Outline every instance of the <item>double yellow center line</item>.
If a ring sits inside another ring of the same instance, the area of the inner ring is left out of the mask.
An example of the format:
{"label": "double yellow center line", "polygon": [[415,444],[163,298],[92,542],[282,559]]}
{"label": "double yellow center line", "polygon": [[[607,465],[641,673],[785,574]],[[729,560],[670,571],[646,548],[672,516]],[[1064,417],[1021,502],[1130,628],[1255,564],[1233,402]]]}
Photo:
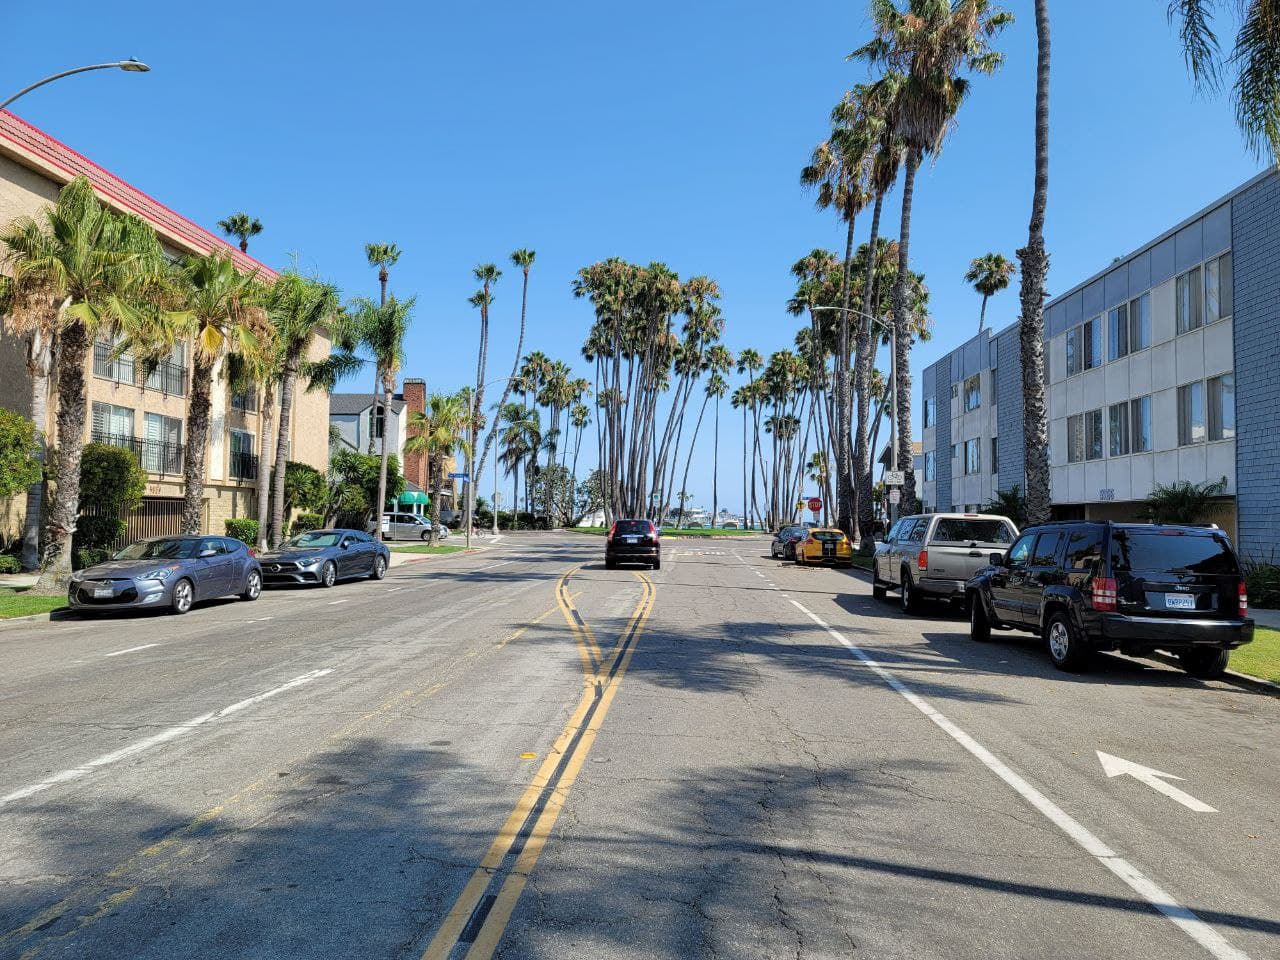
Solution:
{"label": "double yellow center line", "polygon": [[483,960],[492,956],[609,710],[631,660],[640,631],[652,610],[656,588],[643,574],[635,573],[642,585],[642,595],[615,647],[604,658],[594,635],[572,603],[567,584],[578,566],[562,575],[556,586],[557,602],[575,638],[583,665],[584,692],[575,710],[423,954],[421,960],[446,960],[464,947],[466,960]]}

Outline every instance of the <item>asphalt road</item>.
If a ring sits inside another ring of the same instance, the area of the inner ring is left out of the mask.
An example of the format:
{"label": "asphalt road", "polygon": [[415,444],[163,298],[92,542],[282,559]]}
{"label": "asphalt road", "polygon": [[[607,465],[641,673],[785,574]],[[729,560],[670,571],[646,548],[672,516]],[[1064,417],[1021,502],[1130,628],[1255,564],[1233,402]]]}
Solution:
{"label": "asphalt road", "polygon": [[[599,539],[559,533],[505,538],[487,551],[397,566],[384,582],[268,592],[258,601],[203,605],[184,618],[156,616],[0,624],[0,957],[93,958],[818,958],[1263,958],[1280,956],[1280,701],[1264,694],[1193,680],[1166,666],[1106,655],[1089,675],[1061,675],[1029,637],[970,643],[965,622],[942,609],[907,620],[853,572],[799,569],[768,559],[765,540],[668,541],[662,571],[604,570]],[[1183,779],[1106,774],[1098,751]]]}

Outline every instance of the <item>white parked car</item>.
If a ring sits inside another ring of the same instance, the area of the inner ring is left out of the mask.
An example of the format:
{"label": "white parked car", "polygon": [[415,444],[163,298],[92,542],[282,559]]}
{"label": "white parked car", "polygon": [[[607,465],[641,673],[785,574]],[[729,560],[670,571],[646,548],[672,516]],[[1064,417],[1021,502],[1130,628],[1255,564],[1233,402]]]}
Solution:
{"label": "white parked car", "polygon": [[[405,513],[383,513],[382,518],[382,536],[384,540],[429,540],[432,530],[432,524],[429,519],[415,514]],[[448,537],[448,528],[441,523],[437,538],[442,540]],[[368,532],[373,533],[373,524],[369,523]]]}

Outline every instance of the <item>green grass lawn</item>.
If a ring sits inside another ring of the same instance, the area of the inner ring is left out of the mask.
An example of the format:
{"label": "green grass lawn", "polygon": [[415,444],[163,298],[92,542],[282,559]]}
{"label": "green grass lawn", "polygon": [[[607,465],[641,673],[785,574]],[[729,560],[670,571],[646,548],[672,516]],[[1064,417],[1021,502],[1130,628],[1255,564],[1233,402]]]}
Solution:
{"label": "green grass lawn", "polygon": [[1255,638],[1253,642],[1235,650],[1231,653],[1229,665],[1230,669],[1280,683],[1280,631],[1258,626],[1255,631]]}
{"label": "green grass lawn", "polygon": [[6,619],[46,613],[66,607],[65,596],[27,596],[28,587],[19,589],[0,589],[0,619]]}
{"label": "green grass lawn", "polygon": [[465,551],[466,547],[458,545],[440,545],[414,544],[412,545],[390,545],[389,549],[395,552],[434,555],[444,555],[457,553]]}
{"label": "green grass lawn", "polygon": [[874,558],[869,556],[864,557],[855,552],[853,558],[853,562],[854,566],[870,571],[873,567],[873,562]]}

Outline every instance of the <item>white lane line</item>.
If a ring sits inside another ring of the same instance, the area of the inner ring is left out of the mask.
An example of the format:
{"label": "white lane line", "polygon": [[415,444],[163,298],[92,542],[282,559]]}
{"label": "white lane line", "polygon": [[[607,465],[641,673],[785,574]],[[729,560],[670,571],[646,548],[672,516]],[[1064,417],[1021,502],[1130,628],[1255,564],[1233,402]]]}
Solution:
{"label": "white lane line", "polygon": [[178,738],[205,724],[230,716],[277,695],[332,673],[333,669],[318,669],[294,678],[286,683],[213,712],[206,713],[164,730],[152,736],[91,760],[78,767],[64,770],[45,779],[0,797],[0,807],[44,791],[56,785],[81,779],[96,770],[136,755],[158,745]]}
{"label": "white lane line", "polygon": [[120,650],[104,654],[104,657],[114,657],[154,647],[160,645],[157,643],[149,643]]}
{"label": "white lane line", "polygon": [[269,621],[275,618],[271,616],[249,619],[244,622],[247,624],[251,624]]}
{"label": "white lane line", "polygon": [[469,572],[473,573],[477,573],[490,570],[513,563],[516,561],[508,560],[479,568]]}
{"label": "white lane line", "polygon": [[331,601],[327,605],[335,605],[344,603],[349,602],[351,598],[345,598],[347,599],[342,599]]}
{"label": "white lane line", "polygon": [[791,598],[791,603],[846,648],[882,680],[933,722],[1037,810],[1189,936],[1219,960],[1249,960],[1248,955],[1237,948],[1191,910],[1178,903],[1166,892],[998,758],[856,645],[797,601]]}

